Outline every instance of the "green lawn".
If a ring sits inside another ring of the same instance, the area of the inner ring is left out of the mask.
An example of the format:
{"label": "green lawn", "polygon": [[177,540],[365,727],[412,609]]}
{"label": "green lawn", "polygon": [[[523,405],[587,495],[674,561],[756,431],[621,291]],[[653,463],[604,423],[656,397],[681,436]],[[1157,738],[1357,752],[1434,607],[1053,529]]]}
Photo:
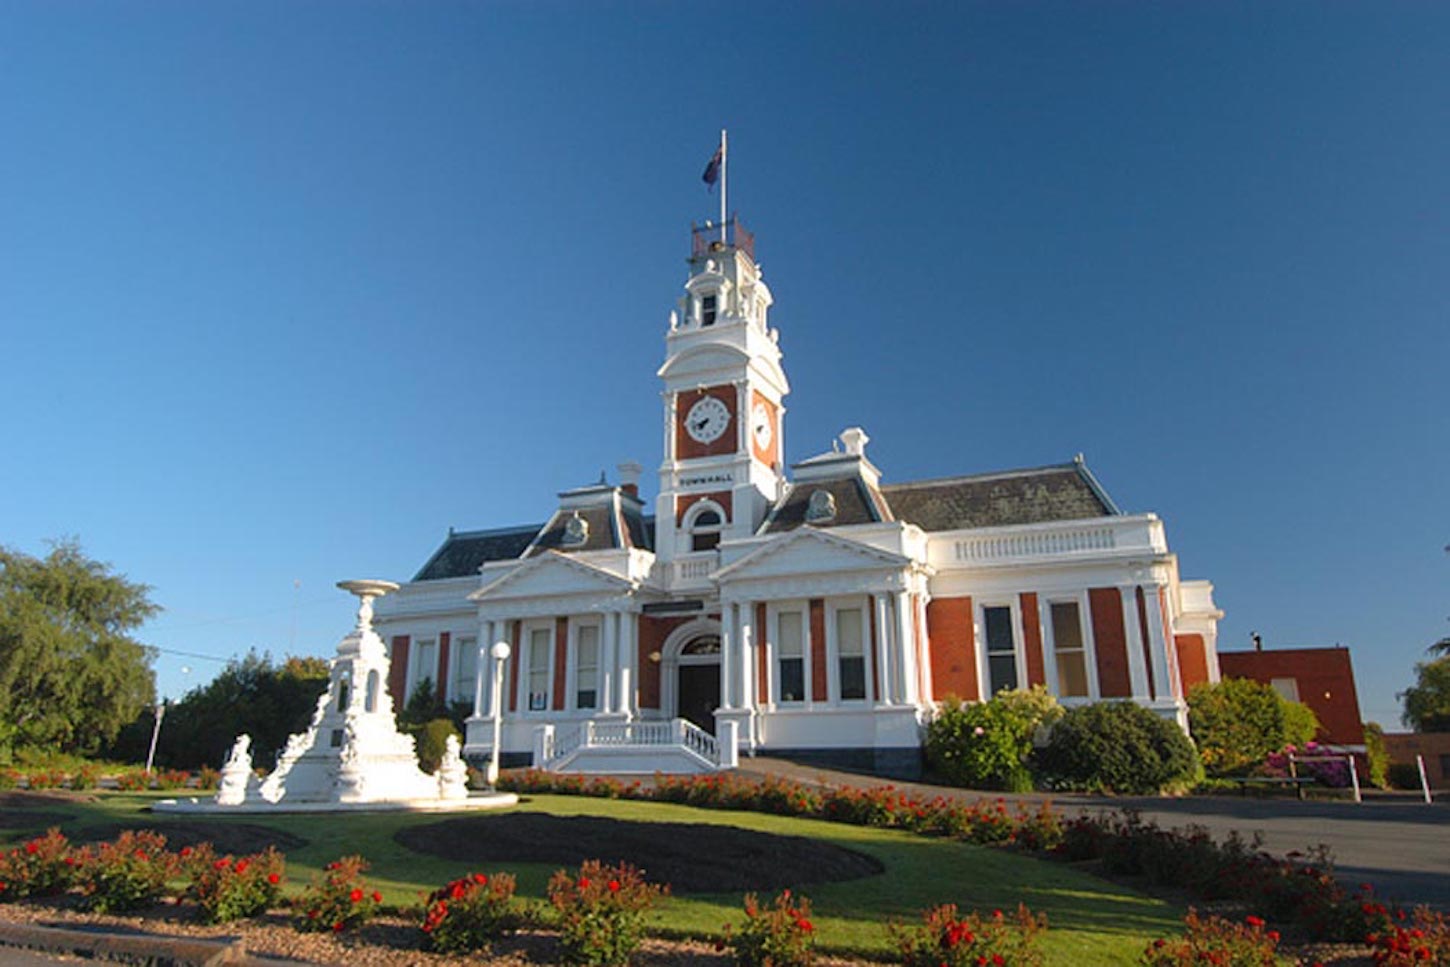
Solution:
{"label": "green lawn", "polygon": [[[907,833],[751,813],[704,810],[680,805],[542,795],[529,797],[517,808],[559,815],[598,815],[637,821],[729,824],[766,832],[817,838],[874,856],[886,869],[881,875],[840,883],[811,885],[802,891],[813,900],[819,941],[824,948],[880,955],[888,951],[885,920],[913,920],[923,909],[945,901],[985,911],[1014,908],[1019,901],[1048,916],[1050,928],[1043,941],[1051,963],[1115,965],[1134,961],[1151,938],[1180,932],[1182,909],[1053,862],[1038,861],[1005,851],[921,837]],[[357,852],[373,864],[369,879],[391,904],[416,904],[421,894],[468,870],[463,864],[413,853],[392,840],[398,828],[438,821],[439,816],[379,813],[338,816],[295,815],[236,819],[286,831],[309,842],[288,854],[289,874],[295,884],[309,882],[328,861]],[[725,923],[740,920],[738,894],[671,897],[653,915],[657,931],[706,936],[718,934]],[[44,807],[71,816],[61,827],[72,839],[92,825],[172,819],[142,812],[159,794],[101,794],[96,802]],[[499,864],[518,877],[520,894],[540,898],[555,864]],[[0,811],[0,838],[12,841],[41,829],[21,811]],[[227,819],[198,820],[188,815],[187,822],[227,823]]]}

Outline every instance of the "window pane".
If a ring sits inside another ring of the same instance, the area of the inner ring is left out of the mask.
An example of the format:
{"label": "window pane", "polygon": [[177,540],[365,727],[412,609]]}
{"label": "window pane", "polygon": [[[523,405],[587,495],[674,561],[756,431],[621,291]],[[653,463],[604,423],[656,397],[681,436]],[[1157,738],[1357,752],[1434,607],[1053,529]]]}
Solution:
{"label": "window pane", "polygon": [[782,658],[779,663],[780,669],[780,702],[804,701],[804,679],[803,670],[804,664],[802,658]]}
{"label": "window pane", "polygon": [[535,629],[531,631],[529,644],[528,707],[531,711],[545,710],[548,706],[548,689],[550,665],[550,653],[552,646],[552,633],[547,629]]}
{"label": "window pane", "polygon": [[863,657],[841,657],[840,664],[841,698],[845,700],[852,699],[862,699],[866,698],[865,677],[865,662]]}
{"label": "window pane", "polygon": [[1018,684],[1017,679],[1015,654],[1011,653],[989,654],[988,662],[991,685],[991,692],[994,696],[998,691],[1016,689]]}
{"label": "window pane", "polygon": [[862,627],[862,612],[857,609],[836,611],[836,626],[838,651],[843,656],[864,654]]}
{"label": "window pane", "polygon": [[1078,650],[1083,649],[1083,638],[1078,606],[1075,602],[1060,602],[1051,604],[1051,615],[1054,645],[1058,652]]}
{"label": "window pane", "polygon": [[1014,649],[1014,640],[1011,617],[1011,609],[1007,607],[989,607],[984,609],[985,636],[988,652],[1009,651]]}
{"label": "window pane", "polygon": [[596,705],[599,658],[599,628],[591,625],[579,628],[578,635],[575,707],[581,709],[593,709]]}
{"label": "window pane", "polygon": [[779,643],[779,653],[783,656],[793,656],[798,657],[803,655],[803,633],[802,614],[798,612],[781,612],[778,617]]}
{"label": "window pane", "polygon": [[1088,690],[1085,663],[1085,654],[1082,650],[1074,652],[1059,652],[1056,657],[1056,663],[1059,692],[1059,697],[1088,697]]}

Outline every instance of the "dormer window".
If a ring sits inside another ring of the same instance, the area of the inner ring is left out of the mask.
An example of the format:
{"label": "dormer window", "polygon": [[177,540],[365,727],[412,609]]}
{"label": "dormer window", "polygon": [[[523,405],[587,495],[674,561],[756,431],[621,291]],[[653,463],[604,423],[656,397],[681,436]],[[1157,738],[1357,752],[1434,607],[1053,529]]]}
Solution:
{"label": "dormer window", "polygon": [[712,508],[706,508],[699,511],[694,517],[689,526],[692,551],[706,551],[715,549],[720,542],[724,521],[720,512]]}
{"label": "dormer window", "polygon": [[587,541],[589,534],[588,522],[576,512],[566,523],[565,530],[561,543],[565,546],[581,546]]}
{"label": "dormer window", "polygon": [[717,295],[712,294],[701,297],[701,327],[711,326],[715,323],[717,315]]}

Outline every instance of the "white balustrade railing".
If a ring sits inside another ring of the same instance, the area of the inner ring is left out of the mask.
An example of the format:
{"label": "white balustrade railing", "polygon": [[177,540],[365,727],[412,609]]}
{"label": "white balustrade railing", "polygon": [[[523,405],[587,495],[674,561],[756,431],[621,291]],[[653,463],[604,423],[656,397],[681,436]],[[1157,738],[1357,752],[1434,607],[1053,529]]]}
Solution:
{"label": "white balustrade railing", "polygon": [[678,560],[675,565],[675,578],[677,582],[700,582],[705,580],[717,567],[716,555],[712,552],[698,557],[689,557]]}
{"label": "white balustrade railing", "polygon": [[1114,528],[1101,526],[1028,533],[987,536],[957,540],[954,545],[956,559],[960,561],[980,561],[1007,558],[1062,554],[1086,551],[1112,550],[1118,545]]}
{"label": "white balustrade railing", "polygon": [[712,763],[719,764],[719,745],[715,736],[685,719],[678,718],[663,721],[600,722],[591,720],[579,723],[577,728],[542,729],[542,750],[544,762],[553,763],[583,749],[596,748],[613,748],[658,749],[684,746]]}

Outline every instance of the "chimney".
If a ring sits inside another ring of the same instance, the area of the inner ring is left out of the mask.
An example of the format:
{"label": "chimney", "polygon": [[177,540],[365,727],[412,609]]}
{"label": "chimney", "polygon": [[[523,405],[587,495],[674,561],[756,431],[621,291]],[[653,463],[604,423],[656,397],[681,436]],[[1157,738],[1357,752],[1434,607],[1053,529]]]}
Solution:
{"label": "chimney", "polygon": [[631,497],[638,499],[639,495],[639,481],[644,467],[634,461],[625,461],[616,465],[620,481],[620,489]]}
{"label": "chimney", "polygon": [[858,456],[864,456],[864,449],[869,437],[861,427],[849,427],[840,434],[840,439],[845,448],[847,454]]}

